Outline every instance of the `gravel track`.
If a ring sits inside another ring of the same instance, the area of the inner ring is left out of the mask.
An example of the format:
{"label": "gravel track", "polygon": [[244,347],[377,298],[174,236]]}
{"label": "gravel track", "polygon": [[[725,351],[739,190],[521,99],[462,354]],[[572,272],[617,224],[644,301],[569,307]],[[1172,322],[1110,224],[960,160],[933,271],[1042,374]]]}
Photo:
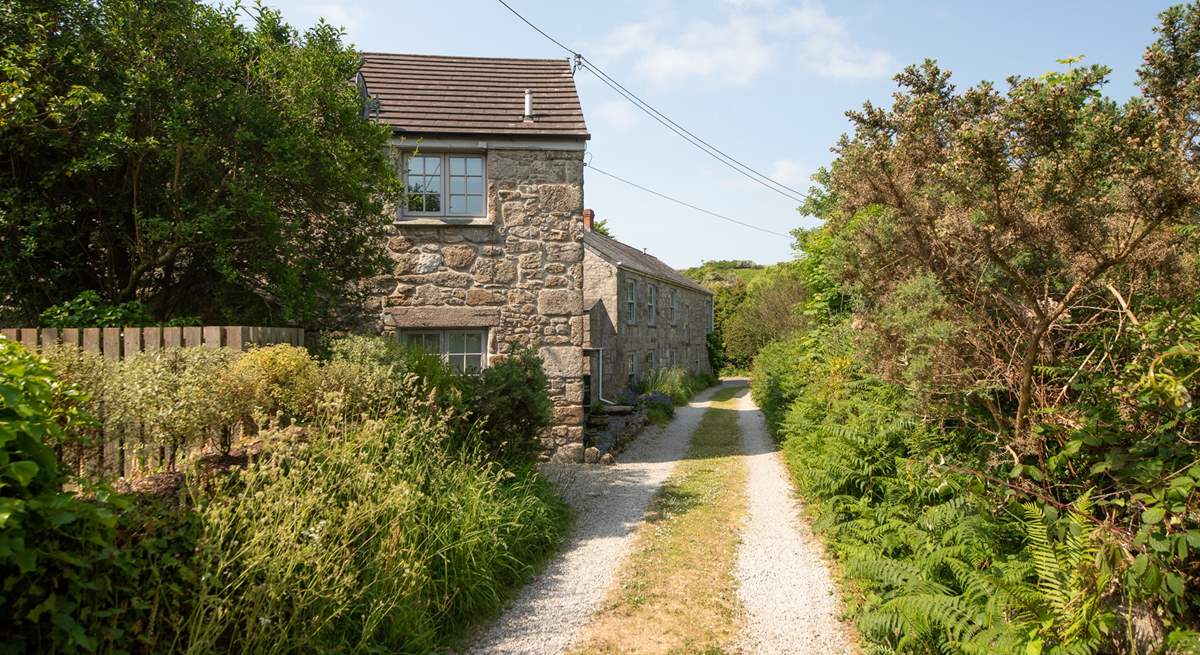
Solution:
{"label": "gravel track", "polygon": [[837,588],[832,578],[820,544],[801,515],[784,463],[768,433],[763,416],[746,390],[738,397],[739,424],[748,470],[748,512],[737,554],[736,575],[739,581],[739,597],[748,617],[739,647],[747,654],[815,654],[856,653],[850,629],[838,620]]}
{"label": "gravel track", "polygon": [[663,429],[648,427],[620,457],[614,466],[574,465],[547,467],[546,472],[558,486],[577,517],[573,531],[558,556],[531,580],[497,620],[478,633],[466,653],[559,654],[569,649],[600,603],[619,566],[632,547],[633,538],[655,493],[670,475],[677,462],[686,455],[690,440],[716,388],[704,392],[688,405],[677,409],[675,418]]}

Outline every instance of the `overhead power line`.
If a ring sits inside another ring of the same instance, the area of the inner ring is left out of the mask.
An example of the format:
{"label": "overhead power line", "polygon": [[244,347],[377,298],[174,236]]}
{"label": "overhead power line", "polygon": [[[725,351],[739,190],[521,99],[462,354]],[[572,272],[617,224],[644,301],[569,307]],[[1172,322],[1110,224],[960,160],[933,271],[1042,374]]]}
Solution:
{"label": "overhead power line", "polygon": [[587,168],[603,175],[666,200],[719,219],[765,233],[786,238],[790,240],[792,236],[784,233],[775,231],[717,213],[667,195],[598,168],[594,164],[586,163]]}
{"label": "overhead power line", "polygon": [[574,56],[579,63],[602,82],[656,121],[692,145],[743,176],[776,193],[796,202],[804,202],[808,195],[760,172],[721,150],[684,127],[642,99],[605,72],[579,52],[569,47],[543,30],[523,16],[504,0],[497,1],[531,28],[553,43]]}

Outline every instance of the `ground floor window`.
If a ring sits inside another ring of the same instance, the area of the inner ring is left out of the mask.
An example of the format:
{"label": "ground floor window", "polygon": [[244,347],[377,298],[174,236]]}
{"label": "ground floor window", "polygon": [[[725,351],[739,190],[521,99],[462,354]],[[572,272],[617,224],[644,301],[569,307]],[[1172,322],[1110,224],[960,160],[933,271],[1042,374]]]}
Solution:
{"label": "ground floor window", "polygon": [[677,350],[670,350],[669,357],[670,367],[675,368],[677,365]]}
{"label": "ground floor window", "polygon": [[628,354],[627,369],[627,384],[631,386],[636,382],[636,352],[631,352]]}
{"label": "ground floor window", "polygon": [[486,330],[436,329],[407,330],[401,334],[402,342],[409,347],[440,356],[458,373],[476,373],[486,366]]}

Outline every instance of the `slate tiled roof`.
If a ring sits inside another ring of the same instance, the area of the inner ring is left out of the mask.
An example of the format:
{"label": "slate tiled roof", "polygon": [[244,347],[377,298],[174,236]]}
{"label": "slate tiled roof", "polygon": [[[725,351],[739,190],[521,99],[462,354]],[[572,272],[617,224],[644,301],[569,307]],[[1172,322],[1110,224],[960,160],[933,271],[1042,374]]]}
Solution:
{"label": "slate tiled roof", "polygon": [[[380,100],[380,121],[394,127],[398,133],[461,135],[549,136],[585,139],[589,137],[568,59],[504,59],[377,53],[364,53],[362,72],[370,94]],[[523,121],[525,89],[533,93],[533,121]]]}
{"label": "slate tiled roof", "polygon": [[655,257],[633,247],[591,231],[585,231],[583,235],[584,246],[606,260],[637,272],[662,279],[676,285],[708,295],[713,295],[710,291],[698,283],[688,278]]}

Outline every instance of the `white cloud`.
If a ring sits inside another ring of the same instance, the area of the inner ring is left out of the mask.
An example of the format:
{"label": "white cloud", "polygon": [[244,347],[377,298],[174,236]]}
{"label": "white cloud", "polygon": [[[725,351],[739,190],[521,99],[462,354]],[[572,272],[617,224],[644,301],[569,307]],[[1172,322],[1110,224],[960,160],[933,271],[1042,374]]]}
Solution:
{"label": "white cloud", "polygon": [[606,102],[598,107],[595,113],[603,121],[621,129],[626,129],[634,125],[638,118],[638,111],[626,99],[614,99]]}
{"label": "white cloud", "polygon": [[783,6],[776,0],[723,0],[724,15],[717,21],[693,20],[678,28],[673,24],[639,22],[623,25],[609,34],[597,50],[600,55],[608,59],[634,57],[637,71],[660,85],[698,79],[732,85],[747,84],[774,65],[793,65],[821,76],[839,79],[858,79],[885,76],[896,68],[895,59],[887,52],[866,47],[856,42],[843,20],[832,15],[819,2],[807,0],[798,5]]}
{"label": "white cloud", "polygon": [[781,183],[798,190],[804,191],[806,186],[810,185],[810,179],[811,172],[793,160],[788,159],[780,160],[774,162],[769,177]]}

